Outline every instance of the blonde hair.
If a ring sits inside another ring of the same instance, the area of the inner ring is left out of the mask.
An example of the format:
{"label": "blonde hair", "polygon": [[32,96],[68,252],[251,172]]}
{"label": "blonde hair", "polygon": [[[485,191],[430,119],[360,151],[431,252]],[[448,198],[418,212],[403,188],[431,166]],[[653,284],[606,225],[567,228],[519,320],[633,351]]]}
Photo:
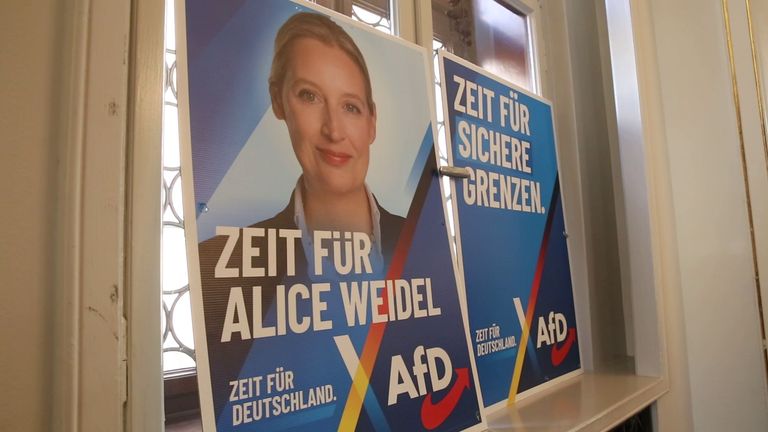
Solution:
{"label": "blonde hair", "polygon": [[301,38],[308,38],[317,40],[327,45],[339,48],[350,57],[360,70],[363,76],[365,83],[366,100],[370,114],[374,113],[375,107],[372,96],[372,89],[370,77],[364,58],[360,50],[350,36],[344,29],[327,17],[318,13],[302,12],[290,17],[278,30],[274,43],[274,52],[269,79],[268,80],[270,93],[277,92],[282,89],[284,78],[287,72],[290,55],[290,49],[293,42]]}

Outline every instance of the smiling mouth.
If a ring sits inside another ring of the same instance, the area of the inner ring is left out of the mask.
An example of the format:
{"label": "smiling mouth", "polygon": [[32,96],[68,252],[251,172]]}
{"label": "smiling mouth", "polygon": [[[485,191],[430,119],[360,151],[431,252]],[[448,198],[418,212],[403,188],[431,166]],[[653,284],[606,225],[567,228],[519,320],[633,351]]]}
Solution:
{"label": "smiling mouth", "polygon": [[347,154],[348,153],[337,152],[330,150],[317,148],[318,151],[324,161],[329,164],[335,166],[341,166],[347,163],[351,159],[351,155]]}

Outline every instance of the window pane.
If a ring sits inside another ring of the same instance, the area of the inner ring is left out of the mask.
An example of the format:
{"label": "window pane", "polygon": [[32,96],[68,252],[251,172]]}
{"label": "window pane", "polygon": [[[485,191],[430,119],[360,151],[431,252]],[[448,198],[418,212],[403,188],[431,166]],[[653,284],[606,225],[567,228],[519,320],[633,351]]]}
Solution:
{"label": "window pane", "polygon": [[170,168],[180,167],[179,131],[178,128],[178,108],[174,105],[166,103],[164,107],[163,118],[163,166]]}
{"label": "window pane", "polygon": [[195,364],[194,360],[186,354],[174,349],[164,349],[163,356],[163,367],[165,372],[174,371],[182,369],[194,368]]}
{"label": "window pane", "polygon": [[529,89],[531,81],[527,55],[529,38],[528,33],[527,19],[508,8],[493,0],[475,0],[475,19],[476,39],[478,64],[484,68],[521,86]]}
{"label": "window pane", "polygon": [[194,343],[192,339],[192,324],[188,281],[187,260],[184,239],[184,218],[181,194],[181,182],[178,109],[177,104],[176,75],[175,25],[172,0],[166,0],[165,44],[165,78],[163,124],[163,161],[162,184],[160,189],[163,227],[161,240],[162,254],[161,272],[162,276],[161,293],[163,305],[162,325],[163,345],[163,367],[164,373],[194,372]]}
{"label": "window pane", "polygon": [[515,10],[503,0],[432,0],[432,7],[435,38],[441,40],[449,51],[506,79],[529,90],[533,89],[533,82],[530,70],[530,38],[528,20],[524,15]]}
{"label": "window pane", "polygon": [[171,50],[175,51],[176,47],[175,32],[174,2],[173,0],[166,0],[165,5],[165,47],[167,50]]}
{"label": "window pane", "polygon": [[390,16],[389,3],[384,1],[379,1],[375,2],[356,2],[352,4],[351,18],[369,25],[376,29],[388,34],[393,34]]}
{"label": "window pane", "polygon": [[185,250],[184,233],[183,229],[172,224],[165,223],[162,232],[163,237],[162,242],[162,266],[163,270],[162,283],[164,292],[173,292],[183,288],[188,283],[187,262]]}

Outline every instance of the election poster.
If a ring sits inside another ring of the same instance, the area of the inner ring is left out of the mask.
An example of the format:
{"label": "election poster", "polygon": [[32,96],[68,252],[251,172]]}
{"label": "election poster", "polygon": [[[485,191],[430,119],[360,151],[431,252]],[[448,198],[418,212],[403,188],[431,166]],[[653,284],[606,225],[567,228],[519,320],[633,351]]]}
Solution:
{"label": "election poster", "polygon": [[484,404],[490,411],[514,401],[523,393],[557,378],[580,373],[580,363],[569,261],[560,190],[551,105],[544,100],[450,53],[441,52],[439,59],[443,88],[443,99],[450,164],[464,169],[467,176],[452,182],[458,213],[457,237],[460,268],[464,276],[471,338]]}
{"label": "election poster", "polygon": [[186,0],[179,12],[179,87],[185,211],[198,378],[205,431],[437,431],[482,430],[484,426],[476,373],[449,243],[434,150],[434,110],[429,97],[428,52],[309,3],[280,0]]}

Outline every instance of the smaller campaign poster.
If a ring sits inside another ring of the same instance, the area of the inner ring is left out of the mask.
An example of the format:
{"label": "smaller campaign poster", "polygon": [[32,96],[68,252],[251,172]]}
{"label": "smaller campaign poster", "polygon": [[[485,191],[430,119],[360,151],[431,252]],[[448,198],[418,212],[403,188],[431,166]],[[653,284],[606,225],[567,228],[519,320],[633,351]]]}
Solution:
{"label": "smaller campaign poster", "polygon": [[450,165],[465,169],[467,176],[451,182],[457,205],[457,232],[459,263],[464,277],[471,338],[485,407],[490,411],[512,402],[535,388],[558,378],[580,373],[580,362],[567,243],[559,181],[552,112],[550,103],[452,54],[442,51],[439,58]]}
{"label": "smaller campaign poster", "polygon": [[205,431],[476,431],[484,428],[478,382],[451,251],[434,150],[434,108],[430,101],[429,56],[426,50],[309,3],[280,0],[185,0],[179,15],[179,89],[184,197],[198,380]]}

